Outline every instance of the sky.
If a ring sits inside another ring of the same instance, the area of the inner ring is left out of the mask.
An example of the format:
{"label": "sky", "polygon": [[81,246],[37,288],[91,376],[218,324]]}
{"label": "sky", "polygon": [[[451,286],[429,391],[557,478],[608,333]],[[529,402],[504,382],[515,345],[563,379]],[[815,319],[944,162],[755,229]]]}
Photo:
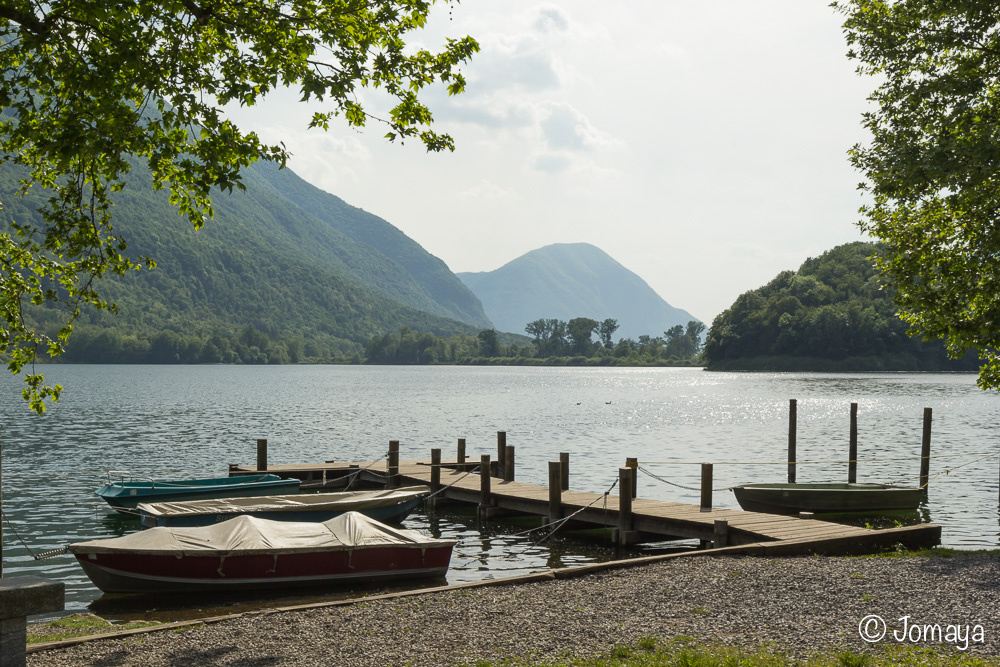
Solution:
{"label": "sky", "polygon": [[[588,0],[466,0],[460,4],[436,6],[429,26],[414,42],[433,50],[446,37],[474,36],[482,49],[462,70],[468,81],[466,93],[450,98],[437,89],[426,95],[438,129],[453,135],[456,151],[430,154],[417,142],[388,144],[383,126],[372,124],[360,131],[335,121],[328,132],[306,129],[314,110],[289,93],[277,94],[258,107],[230,110],[234,119],[269,142],[283,141],[293,154],[289,167],[308,182],[390,222],[457,272],[494,270],[529,251],[554,243],[592,243],[644,279],[664,300],[708,323],[742,294],[840,244],[865,239],[857,226],[861,177],[847,162],[847,150],[866,139],[860,120],[874,83],[856,74],[841,29],[841,17],[823,0],[606,1]],[[367,93],[361,99],[378,112],[379,96]]]}

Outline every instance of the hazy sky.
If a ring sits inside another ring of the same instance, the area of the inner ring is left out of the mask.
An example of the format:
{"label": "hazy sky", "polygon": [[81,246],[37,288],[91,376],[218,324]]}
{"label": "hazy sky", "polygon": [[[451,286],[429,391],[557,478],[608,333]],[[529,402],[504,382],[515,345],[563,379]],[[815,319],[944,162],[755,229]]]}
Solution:
{"label": "hazy sky", "polygon": [[856,75],[840,27],[841,21],[825,0],[717,0],[713,2],[646,0],[616,3],[592,0],[467,0],[460,5],[435,7],[435,19],[421,40],[427,47],[437,47],[445,36],[473,35],[482,49],[466,68],[467,93],[452,99],[435,90],[428,98],[440,129],[454,135],[456,152],[428,155],[416,141],[402,146],[384,142],[385,127],[372,125],[360,133],[339,123],[327,133],[305,130],[312,110],[280,95],[262,107],[237,112],[234,118],[269,141],[283,141],[294,154],[290,167],[309,182],[391,222],[456,272],[493,270],[528,251],[553,243],[589,242],[644,278],[666,301],[709,323],[741,294],[839,244],[858,240],[859,175],[847,164],[846,152],[865,136],[859,122],[873,83]]}

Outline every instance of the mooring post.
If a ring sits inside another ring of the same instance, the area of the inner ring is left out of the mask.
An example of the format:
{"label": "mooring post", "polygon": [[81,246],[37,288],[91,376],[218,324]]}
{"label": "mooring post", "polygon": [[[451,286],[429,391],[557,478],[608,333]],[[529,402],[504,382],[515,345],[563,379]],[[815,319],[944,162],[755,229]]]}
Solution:
{"label": "mooring post", "polygon": [[440,490],[441,484],[441,456],[442,450],[439,448],[431,448],[431,492],[435,493]]}
{"label": "mooring post", "polygon": [[389,449],[387,463],[387,488],[395,487],[398,480],[399,470],[399,440],[390,440],[389,445]]}
{"label": "mooring post", "polygon": [[632,499],[637,498],[637,476],[638,460],[634,457],[630,457],[626,459],[626,466],[632,470],[631,479]]}
{"label": "mooring post", "polygon": [[728,520],[714,520],[714,548],[721,548],[728,545]]}
{"label": "mooring post", "polygon": [[713,467],[713,463],[701,463],[701,503],[700,507],[702,511],[710,511],[712,508],[712,489]]}
{"label": "mooring post", "polygon": [[503,478],[506,468],[506,431],[497,431],[497,456],[498,476]]}
{"label": "mooring post", "polygon": [[548,466],[549,502],[548,517],[549,522],[555,522],[562,518],[561,513],[561,495],[562,489],[561,484],[562,474],[560,461],[549,461]]}
{"label": "mooring post", "polygon": [[258,438],[256,442],[257,444],[257,471],[267,471],[267,438]]}
{"label": "mooring post", "polygon": [[561,467],[561,489],[565,491],[569,489],[569,452],[561,452],[559,456]]}
{"label": "mooring post", "polygon": [[507,445],[505,448],[505,454],[503,470],[503,479],[507,482],[511,482],[515,480],[515,448],[511,445]]}
{"label": "mooring post", "polygon": [[480,518],[484,520],[486,510],[491,504],[491,462],[489,454],[481,454],[480,470],[481,490],[479,510]]}
{"label": "mooring post", "polygon": [[932,407],[925,407],[923,414],[923,426],[919,485],[926,493],[929,482],[930,453],[931,441]]}
{"label": "mooring post", "polygon": [[619,511],[618,534],[618,544],[623,546],[627,544],[628,540],[628,534],[632,528],[632,493],[631,489],[632,471],[630,468],[624,467],[619,469]]}
{"label": "mooring post", "polygon": [[789,406],[788,456],[788,483],[796,483],[796,470],[795,466],[796,456],[796,433],[797,411],[797,399],[790,399]]}
{"label": "mooring post", "polygon": [[457,442],[457,447],[456,460],[458,465],[458,469],[462,470],[466,461],[466,438],[459,438]]}
{"label": "mooring post", "polygon": [[857,421],[858,404],[852,402],[850,410],[850,425],[849,448],[849,460],[848,483],[852,484],[857,482],[857,464],[858,450]]}

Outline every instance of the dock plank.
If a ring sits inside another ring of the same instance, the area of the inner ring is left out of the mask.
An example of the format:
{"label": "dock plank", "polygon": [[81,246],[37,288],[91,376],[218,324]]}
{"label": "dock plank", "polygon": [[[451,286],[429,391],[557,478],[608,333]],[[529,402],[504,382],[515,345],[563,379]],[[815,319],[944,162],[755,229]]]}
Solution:
{"label": "dock plank", "polygon": [[[694,538],[710,544],[715,538],[715,521],[727,521],[731,543],[781,543],[780,553],[811,553],[816,549],[834,544],[841,550],[886,542],[892,529],[877,531],[825,521],[723,508],[704,509],[696,505],[636,497],[631,503],[633,531],[627,536],[631,539],[659,539]],[[372,462],[336,462],[269,465],[267,471],[284,476],[327,482],[361,471],[366,482],[373,484],[387,484],[387,465],[385,460]],[[560,496],[560,513],[564,517],[574,514],[574,520],[597,526],[619,527],[620,495],[565,489]],[[549,509],[549,488],[541,485],[491,478],[491,505],[501,510],[531,513],[547,517]],[[456,470],[457,461],[443,461],[440,478],[442,498],[479,504],[481,486],[480,472]],[[399,462],[398,481],[401,485],[431,485],[432,468],[428,461],[408,460]],[[941,528],[927,523],[926,528],[909,531],[914,540],[930,543]],[[230,466],[230,474],[250,474],[258,471],[253,467]],[[475,466],[478,462],[470,458],[465,465]]]}

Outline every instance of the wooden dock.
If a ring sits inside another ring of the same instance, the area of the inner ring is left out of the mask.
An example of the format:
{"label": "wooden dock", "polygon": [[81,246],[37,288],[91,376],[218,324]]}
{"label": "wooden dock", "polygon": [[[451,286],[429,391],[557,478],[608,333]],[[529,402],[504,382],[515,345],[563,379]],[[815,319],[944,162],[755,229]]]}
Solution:
{"label": "wooden dock", "polygon": [[[746,545],[750,551],[774,554],[861,554],[890,549],[900,544],[908,548],[923,548],[940,544],[941,527],[931,524],[876,530],[816,520],[809,515],[798,517],[715,508],[703,498],[702,506],[634,497],[636,466],[620,468],[616,492],[605,494],[568,489],[568,456],[549,463],[549,486],[514,481],[513,448],[499,443],[505,460],[494,462],[486,454],[477,462],[466,459],[462,441],[456,459],[441,460],[441,449],[432,450],[430,461],[398,461],[398,442],[392,441],[388,461],[344,463],[336,462],[269,466],[259,454],[257,466],[230,465],[230,475],[254,474],[262,471],[303,480],[303,488],[343,489],[350,481],[351,487],[427,485],[432,489],[431,503],[449,502],[475,505],[482,519],[514,514],[539,516],[552,522],[568,518],[575,528],[611,528],[613,542],[623,545],[695,538],[704,549]],[[479,470],[489,470],[484,477]]]}

